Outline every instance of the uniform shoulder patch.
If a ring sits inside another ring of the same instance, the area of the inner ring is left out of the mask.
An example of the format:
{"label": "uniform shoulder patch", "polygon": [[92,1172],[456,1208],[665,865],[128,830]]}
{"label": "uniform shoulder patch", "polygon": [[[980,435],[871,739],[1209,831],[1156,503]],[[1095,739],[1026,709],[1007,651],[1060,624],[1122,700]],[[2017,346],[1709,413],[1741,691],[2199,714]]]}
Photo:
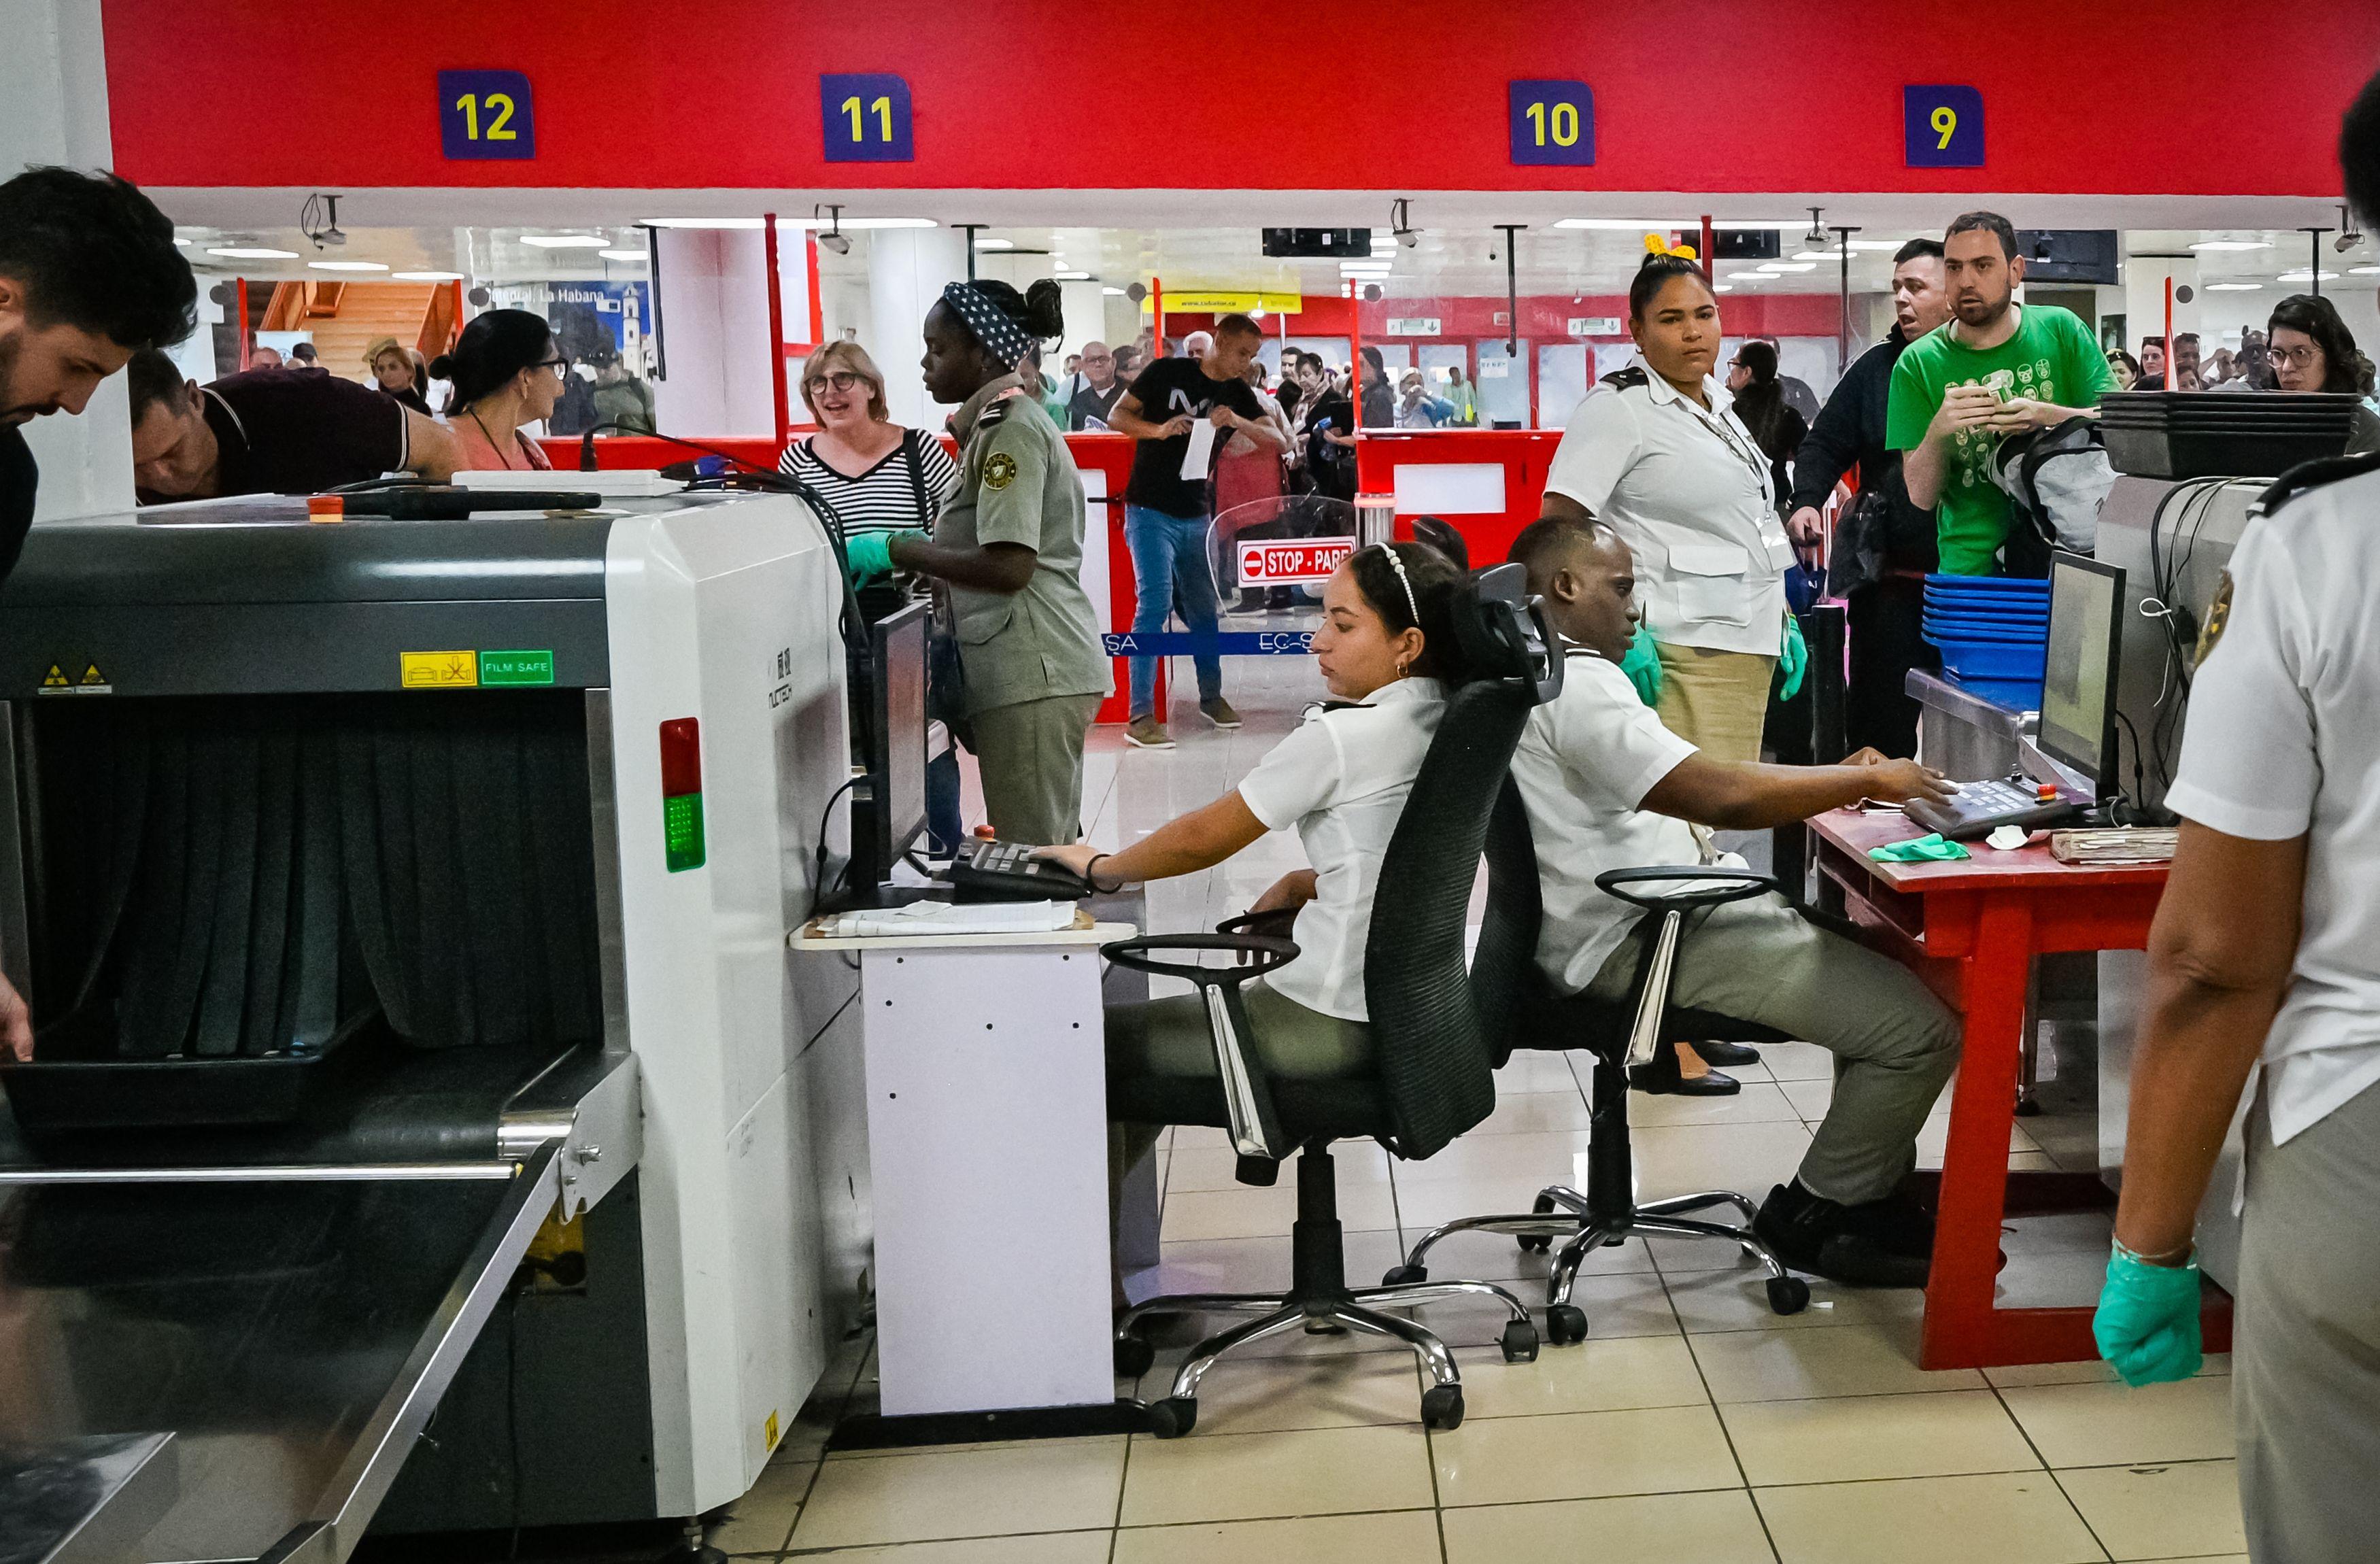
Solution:
{"label": "uniform shoulder patch", "polygon": [[987,456],[982,468],[982,481],[984,488],[995,491],[1003,490],[1016,478],[1017,465],[1014,457],[1006,452],[993,452]]}
{"label": "uniform shoulder patch", "polygon": [[2218,586],[2209,605],[2195,648],[2195,666],[2202,666],[2225,634],[2235,587],[2230,572],[2226,568],[2220,575]]}
{"label": "uniform shoulder patch", "polygon": [[1648,385],[1647,372],[1642,365],[1631,365],[1621,370],[1601,377],[1601,383],[1621,389]]}

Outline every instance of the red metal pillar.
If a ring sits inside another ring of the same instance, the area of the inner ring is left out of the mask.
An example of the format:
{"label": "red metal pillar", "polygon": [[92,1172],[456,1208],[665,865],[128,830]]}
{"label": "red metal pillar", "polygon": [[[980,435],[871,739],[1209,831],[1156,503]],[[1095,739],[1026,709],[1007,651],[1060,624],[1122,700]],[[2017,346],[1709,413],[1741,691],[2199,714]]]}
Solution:
{"label": "red metal pillar", "polygon": [[776,214],[763,213],[764,261],[766,275],[769,332],[769,346],[776,444],[781,450],[788,441],[790,423],[790,408],[785,370],[783,322]]}
{"label": "red metal pillar", "polygon": [[1152,309],[1153,337],[1152,358],[1164,358],[1166,349],[1163,301],[1161,278],[1152,276],[1150,289]]}
{"label": "red metal pillar", "polygon": [[1713,218],[1708,214],[1704,214],[1700,221],[1700,253],[1698,258],[1706,279],[1715,278],[1713,252],[1715,249],[1715,237]]}

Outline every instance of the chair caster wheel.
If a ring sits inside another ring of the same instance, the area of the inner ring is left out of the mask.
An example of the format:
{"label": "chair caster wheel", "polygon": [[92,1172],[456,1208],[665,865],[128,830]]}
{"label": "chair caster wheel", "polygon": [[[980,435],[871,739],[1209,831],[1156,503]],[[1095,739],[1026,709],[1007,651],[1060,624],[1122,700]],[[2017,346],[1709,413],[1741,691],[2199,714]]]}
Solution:
{"label": "chair caster wheel", "polygon": [[1766,1284],[1769,1304],[1773,1313],[1779,1315],[1791,1315],[1803,1311],[1810,1302],[1810,1290],[1806,1281],[1798,1276],[1770,1279]]}
{"label": "chair caster wheel", "polygon": [[1539,1335],[1533,1322],[1525,1319],[1514,1319],[1508,1322],[1501,1335],[1500,1344],[1504,1361],[1508,1364],[1535,1362],[1539,1352]]}
{"label": "chair caster wheel", "polygon": [[1120,1376],[1136,1378],[1149,1369],[1154,1360],[1154,1349],[1148,1342],[1135,1338],[1118,1338],[1113,1344],[1113,1363],[1115,1373]]}
{"label": "chair caster wheel", "polygon": [[1381,1283],[1385,1288],[1422,1283],[1427,1281],[1428,1270],[1424,1265],[1400,1264],[1384,1273]]}
{"label": "chair caster wheel", "polygon": [[1197,1408],[1195,1398],[1169,1397],[1153,1403],[1149,1410],[1149,1432],[1160,1439],[1177,1438],[1191,1434],[1196,1423]]}
{"label": "chair caster wheel", "polygon": [[[1544,1234],[1525,1234],[1517,1236],[1517,1245],[1523,1253],[1548,1253],[1551,1245],[1551,1236]],[[1532,1212],[1536,1215],[1550,1215],[1555,1208],[1554,1202],[1548,1196],[1541,1194],[1533,1200]]]}
{"label": "chair caster wheel", "polygon": [[1428,1428],[1440,1431],[1451,1431],[1459,1427],[1463,1420],[1464,1409],[1462,1388],[1459,1385],[1433,1386],[1422,1398],[1422,1420]]}
{"label": "chair caster wheel", "polygon": [[1584,1341],[1588,1334],[1588,1322],[1582,1309],[1571,1304],[1558,1303],[1548,1307],[1545,1338],[1552,1345],[1566,1345]]}

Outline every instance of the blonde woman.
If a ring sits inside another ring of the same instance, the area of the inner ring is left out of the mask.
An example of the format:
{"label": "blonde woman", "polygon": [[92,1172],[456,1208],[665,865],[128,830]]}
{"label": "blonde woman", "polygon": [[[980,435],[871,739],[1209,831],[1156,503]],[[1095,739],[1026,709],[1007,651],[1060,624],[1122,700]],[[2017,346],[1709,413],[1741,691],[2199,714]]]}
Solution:
{"label": "blonde woman", "polygon": [[830,343],[806,360],[800,383],[801,398],[820,430],[787,445],[779,469],[813,486],[827,499],[845,524],[847,538],[869,532],[931,531],[935,519],[958,485],[958,468],[939,440],[923,430],[905,428],[889,419],[883,377],[867,351],[855,342]]}
{"label": "blonde woman", "polygon": [[406,406],[429,417],[432,410],[422,392],[419,355],[409,351],[392,335],[376,339],[366,351],[365,360],[377,390]]}

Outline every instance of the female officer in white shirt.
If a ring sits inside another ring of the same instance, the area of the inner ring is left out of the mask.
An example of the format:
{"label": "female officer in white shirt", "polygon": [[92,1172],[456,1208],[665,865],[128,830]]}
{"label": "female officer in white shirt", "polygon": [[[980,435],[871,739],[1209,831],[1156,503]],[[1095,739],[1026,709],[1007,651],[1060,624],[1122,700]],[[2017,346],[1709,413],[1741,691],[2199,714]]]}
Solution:
{"label": "female officer in white shirt", "polygon": [[[1271,830],[1296,828],[1311,866],[1284,877],[1257,900],[1253,911],[1296,909],[1297,959],[1244,988],[1256,1051],[1270,1074],[1318,1080],[1360,1073],[1371,1057],[1364,974],[1366,945],[1379,864],[1443,710],[1448,685],[1462,677],[1450,615],[1463,573],[1427,546],[1404,541],[1358,550],[1324,588],[1324,619],[1312,646],[1333,701],[1308,714],[1232,791],[1111,855],[1082,845],[1045,848],[1036,855],[1062,863],[1103,889],[1191,873],[1220,864]],[[1203,1002],[1194,994],[1113,1008],[1108,1013],[1109,1056],[1137,1073],[1212,1077],[1217,1070]],[[1121,1167],[1130,1167],[1148,1144],[1128,1131]]]}
{"label": "female officer in white shirt", "polygon": [[1716,298],[1699,267],[1682,255],[1649,255],[1630,287],[1630,329],[1643,362],[1608,377],[1574,410],[1548,477],[1543,515],[1578,521],[1596,519],[1613,527],[1635,555],[1646,624],[1658,656],[1658,711],[1664,725],[1717,760],[1757,761],[1772,675],[1779,657],[1799,658],[1782,580],[1793,552],[1776,513],[1768,460],[1730,407],[1730,395],[1712,374],[1722,339]]}
{"label": "female officer in white shirt", "polygon": [[[2184,822],[2148,944],[2147,1001],[2131,1074],[2123,1187],[2095,1331],[2102,1352],[2132,1385],[2187,1377],[2199,1368],[2201,1291],[2192,1244],[2194,1217],[2252,1066],[2264,1069],[2244,1129],[2246,1166],[2231,1394],[2249,1557],[2259,1564],[2348,1564],[2373,1558],[2380,1523],[2380,455],[2325,463],[2331,481],[2250,523],[2204,629],[2179,775],[2165,802]],[[2368,91],[2375,142],[2380,144],[2380,93]]]}

